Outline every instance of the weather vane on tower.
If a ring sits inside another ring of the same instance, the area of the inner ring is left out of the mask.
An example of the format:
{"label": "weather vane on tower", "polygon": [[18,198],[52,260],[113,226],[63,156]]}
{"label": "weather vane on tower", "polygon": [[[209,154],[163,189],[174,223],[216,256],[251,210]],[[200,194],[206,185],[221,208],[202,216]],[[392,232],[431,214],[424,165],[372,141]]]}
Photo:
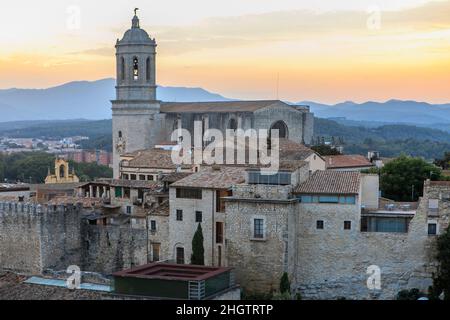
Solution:
{"label": "weather vane on tower", "polygon": [[135,8],[134,11],[135,15],[137,15],[137,10],[138,12],[139,8]]}

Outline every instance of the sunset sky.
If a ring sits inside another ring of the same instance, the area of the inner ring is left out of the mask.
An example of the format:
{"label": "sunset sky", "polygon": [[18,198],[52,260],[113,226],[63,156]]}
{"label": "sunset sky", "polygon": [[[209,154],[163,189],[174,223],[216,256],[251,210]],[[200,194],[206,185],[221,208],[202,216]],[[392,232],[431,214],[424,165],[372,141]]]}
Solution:
{"label": "sunset sky", "polygon": [[95,80],[115,76],[114,44],[130,26],[134,7],[138,7],[141,24],[157,42],[157,80],[159,85],[199,87],[233,98],[246,99],[276,99],[278,77],[278,98],[295,102],[306,100],[328,103],[350,100],[361,102],[369,100],[384,101],[393,98],[442,103],[450,103],[450,1],[402,0],[330,0],[326,1],[282,0],[123,0],[117,1],[95,0],[42,0],[38,1],[7,0],[0,2],[0,88],[44,88],[76,80]]}

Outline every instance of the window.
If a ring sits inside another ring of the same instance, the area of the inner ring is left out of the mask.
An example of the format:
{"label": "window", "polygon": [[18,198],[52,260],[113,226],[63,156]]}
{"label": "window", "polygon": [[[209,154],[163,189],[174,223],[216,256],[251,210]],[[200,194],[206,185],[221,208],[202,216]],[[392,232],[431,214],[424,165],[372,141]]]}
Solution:
{"label": "window", "polygon": [[317,196],[315,195],[300,195],[298,198],[300,202],[305,203],[329,203],[350,204],[355,204],[356,200],[355,196],[347,196],[325,195]]}
{"label": "window", "polygon": [[147,58],[146,63],[146,80],[149,81],[150,81],[150,58]]}
{"label": "window", "polygon": [[254,228],[253,237],[256,239],[263,239],[264,237],[264,220],[262,219],[254,219]]}
{"label": "window", "polygon": [[152,258],[153,262],[156,262],[160,260],[160,248],[161,244],[157,243],[153,243],[152,246]]}
{"label": "window", "polygon": [[319,202],[322,203],[338,203],[339,201],[339,197],[337,196],[319,196]]}
{"label": "window", "polygon": [[[121,68],[120,71],[120,78],[122,81],[125,80],[125,61],[123,57],[121,57],[120,68]],[[119,137],[121,137],[120,135]]]}
{"label": "window", "polygon": [[436,235],[437,233],[437,224],[435,223],[428,223],[428,235]]}
{"label": "window", "polygon": [[275,122],[271,127],[270,130],[269,137],[271,137],[272,130],[278,130],[279,136],[279,138],[288,138],[288,130],[287,126],[285,122],[280,120],[280,121]]}
{"label": "window", "polygon": [[232,118],[229,121],[228,125],[228,129],[235,131],[237,130],[237,124],[236,119]]}
{"label": "window", "polygon": [[195,221],[199,223],[202,222],[202,212],[200,211],[195,211]]}
{"label": "window", "polygon": [[291,182],[291,173],[287,172],[279,172],[275,174],[271,175],[264,175],[259,171],[249,171],[248,176],[249,180],[249,184],[258,184],[279,185],[289,185]]}
{"label": "window", "polygon": [[122,138],[122,131],[118,131],[118,138]]}
{"label": "window", "polygon": [[130,197],[130,188],[123,188],[124,195],[124,199],[125,198],[129,199]]}
{"label": "window", "polygon": [[156,222],[155,220],[151,220],[150,223],[150,227],[151,231],[156,231]]}
{"label": "window", "polygon": [[408,233],[408,228],[409,222],[411,218],[399,217],[394,218],[384,217],[379,217],[363,216],[361,220],[361,232],[387,232]]}
{"label": "window", "polygon": [[202,199],[202,189],[193,189],[181,188],[177,188],[176,191],[176,196],[177,198],[196,199]]}
{"label": "window", "polygon": [[127,214],[131,214],[132,208],[131,206],[126,206],[126,212]]}
{"label": "window", "polygon": [[225,212],[225,202],[223,198],[232,196],[232,190],[217,190],[216,193],[216,212]]}
{"label": "window", "polygon": [[135,57],[133,59],[133,78],[134,80],[138,80],[139,76],[139,66],[138,59],[139,58]]}
{"label": "window", "polygon": [[139,175],[139,180],[145,180],[145,175]]}
{"label": "window", "polygon": [[344,221],[344,230],[351,230],[351,221]]}
{"label": "window", "polygon": [[316,223],[316,229],[320,229],[320,230],[324,229],[324,221],[322,220],[317,220]]}
{"label": "window", "polygon": [[127,174],[122,174],[122,179],[127,180],[129,179],[129,175]]}
{"label": "window", "polygon": [[154,180],[153,175],[147,175],[147,180],[149,181],[153,181]]}
{"label": "window", "polygon": [[223,222],[216,222],[216,243],[223,243]]}
{"label": "window", "polygon": [[184,264],[184,248],[180,247],[177,247],[176,250],[176,263],[179,264]]}
{"label": "window", "polygon": [[183,219],[183,211],[178,209],[176,211],[176,220],[178,221],[182,221]]}
{"label": "window", "polygon": [[136,174],[131,174],[130,176],[130,180],[136,180]]}

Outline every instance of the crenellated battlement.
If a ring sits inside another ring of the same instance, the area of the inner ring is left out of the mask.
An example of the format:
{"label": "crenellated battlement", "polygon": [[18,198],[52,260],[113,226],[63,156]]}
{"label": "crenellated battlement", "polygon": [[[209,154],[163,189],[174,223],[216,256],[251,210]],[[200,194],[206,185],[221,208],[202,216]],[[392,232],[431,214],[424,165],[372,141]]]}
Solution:
{"label": "crenellated battlement", "polygon": [[81,212],[82,208],[82,203],[68,204],[42,204],[31,202],[7,201],[0,201],[0,214],[5,213],[30,214],[58,213],[63,213],[72,212],[77,213]]}

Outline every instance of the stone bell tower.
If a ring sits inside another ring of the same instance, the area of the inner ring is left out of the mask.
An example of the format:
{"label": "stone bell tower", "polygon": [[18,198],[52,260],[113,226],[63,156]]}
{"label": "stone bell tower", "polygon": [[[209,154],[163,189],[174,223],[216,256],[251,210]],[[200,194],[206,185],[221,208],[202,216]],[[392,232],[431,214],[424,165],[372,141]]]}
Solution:
{"label": "stone bell tower", "polygon": [[146,31],[140,28],[140,23],[135,10],[135,14],[132,20],[132,28],[126,31],[122,39],[116,42],[116,62],[117,68],[116,99],[112,101],[113,158],[114,178],[119,178],[120,155],[142,149],[153,147],[157,141],[162,121],[162,116],[159,112],[160,105],[156,98],[155,60],[156,50],[156,44],[155,39],[151,39]]}

